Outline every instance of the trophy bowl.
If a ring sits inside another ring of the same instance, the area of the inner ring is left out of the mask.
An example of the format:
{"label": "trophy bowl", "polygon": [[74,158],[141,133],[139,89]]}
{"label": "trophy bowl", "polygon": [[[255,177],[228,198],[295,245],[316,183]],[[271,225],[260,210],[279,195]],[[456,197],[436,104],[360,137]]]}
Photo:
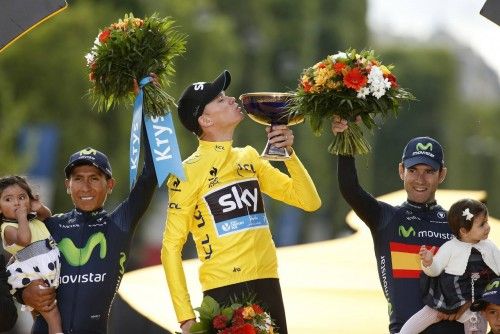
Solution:
{"label": "trophy bowl", "polygon": [[[304,120],[304,116],[290,116],[288,109],[288,103],[290,99],[295,94],[291,93],[267,92],[256,92],[252,93],[243,93],[239,98],[246,112],[251,119],[256,122],[267,126],[280,125],[285,125],[289,126],[297,124]],[[289,155],[285,147],[279,148],[275,146],[268,141],[264,150],[261,155],[261,157],[267,160],[275,160],[280,161],[289,159]]]}

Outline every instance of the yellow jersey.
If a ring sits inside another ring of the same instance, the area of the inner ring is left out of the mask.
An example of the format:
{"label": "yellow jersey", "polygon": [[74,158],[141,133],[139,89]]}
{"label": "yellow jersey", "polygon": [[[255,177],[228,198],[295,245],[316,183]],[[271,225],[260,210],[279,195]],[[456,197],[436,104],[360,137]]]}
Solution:
{"label": "yellow jersey", "polygon": [[209,142],[200,140],[199,146],[196,152],[183,162],[187,181],[182,181],[175,177],[170,177],[167,184],[169,199],[161,256],[177,319],[181,321],[195,317],[190,301],[182,264],[181,252],[190,232],[196,245],[198,257],[201,262],[199,277],[203,291],[229,285],[257,279],[270,278],[278,278],[278,269],[276,251],[265,212],[262,192],[275,199],[308,211],[317,210],[321,205],[321,200],[311,178],[294,152],[285,163],[290,176],[273,167],[268,161],[261,158],[256,150],[249,146],[242,148],[232,147],[232,141],[224,142]]}

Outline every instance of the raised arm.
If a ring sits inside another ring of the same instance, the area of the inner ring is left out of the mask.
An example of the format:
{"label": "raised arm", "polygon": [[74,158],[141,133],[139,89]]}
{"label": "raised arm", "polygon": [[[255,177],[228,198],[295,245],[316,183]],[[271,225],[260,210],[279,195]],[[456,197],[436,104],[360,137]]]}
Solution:
{"label": "raised arm", "polygon": [[279,147],[285,147],[290,155],[290,159],[284,161],[289,175],[283,173],[278,169],[274,167],[266,160],[261,159],[256,151],[252,148],[260,186],[262,191],[275,199],[297,207],[307,211],[316,211],[321,205],[321,200],[313,181],[306,169],[299,159],[296,153],[292,148],[294,138],[293,133],[290,129],[285,126],[273,126],[272,130],[268,127],[267,129],[270,142]]}
{"label": "raised arm", "polygon": [[[377,201],[372,195],[367,192],[360,186],[357,175],[354,156],[346,156],[338,155],[338,162],[337,173],[340,191],[343,197],[361,219],[372,229],[377,228],[382,216],[382,203]],[[348,122],[338,116],[333,117],[331,129],[333,134],[336,135],[344,131],[348,128]],[[357,122],[362,121],[358,115]]]}
{"label": "raised arm", "polygon": [[340,192],[346,201],[352,208],[355,212],[371,229],[376,228],[382,217],[382,204],[360,186],[357,175],[354,157],[348,156],[338,156],[338,164],[337,173]]}
{"label": "raised arm", "polygon": [[134,229],[141,218],[147,209],[151,201],[156,188],[157,179],[156,178],[151,150],[149,146],[145,126],[143,121],[142,135],[142,139],[144,154],[144,165],[142,171],[134,185],[127,199],[120,204],[114,211],[113,214],[117,214],[123,216],[123,218],[114,220],[117,222],[122,223],[122,230]]}

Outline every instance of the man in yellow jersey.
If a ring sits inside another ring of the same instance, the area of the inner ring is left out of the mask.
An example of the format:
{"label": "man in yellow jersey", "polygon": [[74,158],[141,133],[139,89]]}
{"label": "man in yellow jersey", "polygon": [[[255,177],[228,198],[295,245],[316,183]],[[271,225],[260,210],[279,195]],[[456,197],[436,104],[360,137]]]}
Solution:
{"label": "man in yellow jersey", "polygon": [[239,148],[232,146],[233,132],[245,116],[234,97],[225,96],[225,91],[230,83],[231,77],[229,71],[224,71],[212,82],[199,82],[189,85],[182,94],[178,104],[179,117],[183,125],[198,136],[199,142],[198,150],[183,162],[187,180],[183,182],[173,176],[168,180],[169,202],[161,256],[173,304],[183,334],[188,333],[195,320],[182,265],[181,252],[188,235],[192,234],[200,261],[199,277],[204,295],[209,295],[222,304],[227,304],[231,297],[238,297],[245,293],[253,293],[275,321],[279,334],[287,334],[285,313],[278,276],[276,251],[263,205],[262,193],[285,203],[310,211],[317,210],[322,204],[312,180],[292,148],[294,137],[292,131],[285,126],[274,126],[266,129],[271,142],[278,147],[285,147],[292,158],[285,162],[289,175],[283,173],[261,158],[256,150],[250,146]]}

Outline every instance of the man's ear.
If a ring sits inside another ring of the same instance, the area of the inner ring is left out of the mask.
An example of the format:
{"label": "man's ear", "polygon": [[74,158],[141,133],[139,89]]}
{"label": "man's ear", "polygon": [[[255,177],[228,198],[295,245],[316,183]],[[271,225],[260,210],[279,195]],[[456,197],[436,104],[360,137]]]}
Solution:
{"label": "man's ear", "polygon": [[208,116],[204,114],[203,114],[198,118],[198,122],[201,128],[205,128],[210,126],[213,125],[213,120]]}
{"label": "man's ear", "polygon": [[439,173],[439,183],[442,183],[444,181],[447,174],[447,169],[446,167],[442,167]]}
{"label": "man's ear", "polygon": [[66,192],[68,195],[71,194],[69,187],[69,179],[67,179],[64,181],[65,183]]}
{"label": "man's ear", "polygon": [[404,180],[404,173],[405,169],[402,163],[399,163],[398,168],[399,175],[401,180]]}
{"label": "man's ear", "polygon": [[116,183],[115,179],[114,178],[110,178],[108,179],[107,180],[107,189],[108,187],[107,193],[110,194],[111,194],[114,187]]}

